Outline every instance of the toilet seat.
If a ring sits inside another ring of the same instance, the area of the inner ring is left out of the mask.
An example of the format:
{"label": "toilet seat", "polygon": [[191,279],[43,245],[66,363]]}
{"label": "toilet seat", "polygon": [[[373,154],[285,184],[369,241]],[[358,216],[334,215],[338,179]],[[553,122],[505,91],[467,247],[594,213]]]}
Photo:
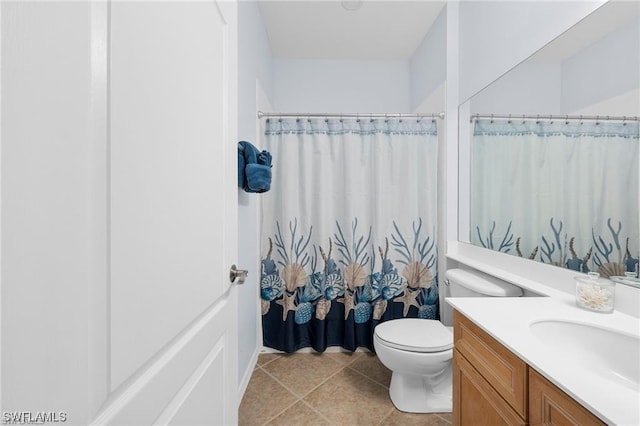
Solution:
{"label": "toilet seat", "polygon": [[380,324],[374,329],[374,334],[381,344],[397,349],[411,352],[428,353],[442,352],[453,348],[453,334],[439,321],[414,318],[402,318],[404,319],[391,320]]}

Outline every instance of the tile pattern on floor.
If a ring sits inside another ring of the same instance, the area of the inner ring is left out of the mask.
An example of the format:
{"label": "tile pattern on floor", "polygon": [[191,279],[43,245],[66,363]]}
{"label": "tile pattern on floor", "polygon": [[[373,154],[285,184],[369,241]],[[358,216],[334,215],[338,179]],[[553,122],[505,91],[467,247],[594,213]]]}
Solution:
{"label": "tile pattern on floor", "polygon": [[361,352],[351,353],[325,353],[321,354],[313,353],[280,354],[264,353],[260,355],[239,409],[239,426],[322,425],[334,426],[343,425],[407,425],[446,426],[452,423],[451,414],[412,414],[401,412],[394,407],[387,392],[392,373],[383,366],[374,354]]}

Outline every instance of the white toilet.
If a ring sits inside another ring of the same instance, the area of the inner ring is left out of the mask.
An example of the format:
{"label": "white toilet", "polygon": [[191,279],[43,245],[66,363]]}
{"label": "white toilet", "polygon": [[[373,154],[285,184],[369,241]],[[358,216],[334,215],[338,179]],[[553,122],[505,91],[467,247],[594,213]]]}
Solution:
{"label": "white toilet", "polygon": [[[389,393],[393,404],[401,411],[415,413],[452,412],[452,374],[451,365],[453,353],[453,333],[451,327],[445,327],[440,321],[411,318],[402,318],[381,323],[374,329],[374,348],[382,364],[392,371],[392,375]],[[449,281],[451,297],[515,297],[522,296],[522,290],[518,287],[480,273],[473,273],[460,269],[447,270],[446,277]]]}

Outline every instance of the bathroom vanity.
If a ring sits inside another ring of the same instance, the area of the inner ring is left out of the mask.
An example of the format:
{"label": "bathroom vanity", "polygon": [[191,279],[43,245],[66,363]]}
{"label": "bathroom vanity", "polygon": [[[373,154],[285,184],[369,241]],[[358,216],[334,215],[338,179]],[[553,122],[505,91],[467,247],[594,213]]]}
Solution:
{"label": "bathroom vanity", "polygon": [[[589,312],[576,308],[571,301],[545,297],[524,298],[448,298],[448,303],[454,307],[453,408],[454,425],[476,424],[587,425],[618,424],[625,425],[640,424],[638,353],[638,319],[618,312],[606,315]],[[569,346],[575,348],[575,352],[568,351]]]}
{"label": "bathroom vanity", "polygon": [[454,311],[454,339],[455,345],[453,361],[453,414],[454,424],[511,424],[515,425],[544,424],[603,425],[601,421],[563,391],[546,379],[508,349],[459,312]]}

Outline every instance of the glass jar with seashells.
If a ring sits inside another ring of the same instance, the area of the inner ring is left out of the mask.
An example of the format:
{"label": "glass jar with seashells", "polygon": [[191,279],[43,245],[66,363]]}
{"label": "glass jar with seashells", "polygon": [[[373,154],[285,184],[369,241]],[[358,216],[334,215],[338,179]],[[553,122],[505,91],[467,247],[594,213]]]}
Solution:
{"label": "glass jar with seashells", "polygon": [[610,280],[600,278],[600,275],[596,272],[590,272],[585,276],[575,277],[576,285],[576,303],[578,307],[589,310],[602,313],[613,313],[615,296],[615,283]]}

